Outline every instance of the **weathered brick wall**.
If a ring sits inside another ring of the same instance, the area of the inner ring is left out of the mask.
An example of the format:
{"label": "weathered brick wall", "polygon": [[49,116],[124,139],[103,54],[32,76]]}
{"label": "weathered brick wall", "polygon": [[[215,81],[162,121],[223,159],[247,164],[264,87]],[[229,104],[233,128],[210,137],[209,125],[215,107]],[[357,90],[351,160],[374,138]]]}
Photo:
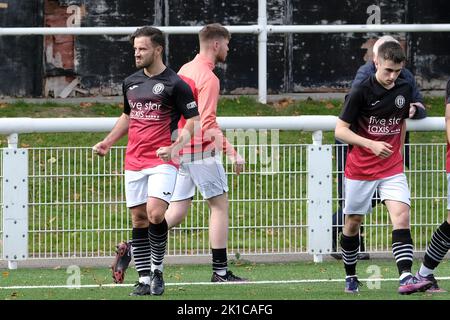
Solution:
{"label": "weathered brick wall", "polygon": [[[70,84],[75,78],[75,68],[74,51],[75,53],[74,41],[75,37],[72,35],[55,35],[51,36],[45,36],[44,49],[44,96],[59,96],[62,90]],[[59,2],[55,0],[45,0],[45,12],[44,19],[45,27],[67,27],[69,18],[72,14],[67,10],[68,6],[61,6]]]}

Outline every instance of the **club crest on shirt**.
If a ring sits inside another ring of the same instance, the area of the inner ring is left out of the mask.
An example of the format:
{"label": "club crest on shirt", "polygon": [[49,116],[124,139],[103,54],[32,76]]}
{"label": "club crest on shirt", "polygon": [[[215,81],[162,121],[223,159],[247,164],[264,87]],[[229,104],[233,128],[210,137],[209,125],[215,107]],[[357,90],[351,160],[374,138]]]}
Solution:
{"label": "club crest on shirt", "polygon": [[400,95],[398,95],[395,99],[395,103],[396,107],[400,109],[404,107],[405,103],[405,101],[406,101],[404,96]]}
{"label": "club crest on shirt", "polygon": [[163,83],[158,83],[153,86],[152,91],[155,94],[159,94],[164,91],[164,87],[165,88]]}

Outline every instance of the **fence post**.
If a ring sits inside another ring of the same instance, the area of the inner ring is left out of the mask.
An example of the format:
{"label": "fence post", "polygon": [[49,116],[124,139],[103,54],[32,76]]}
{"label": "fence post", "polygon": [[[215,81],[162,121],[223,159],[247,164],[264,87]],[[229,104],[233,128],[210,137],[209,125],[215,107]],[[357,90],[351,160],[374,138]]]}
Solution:
{"label": "fence post", "polygon": [[2,182],[3,200],[3,259],[8,260],[8,269],[17,269],[17,261],[27,259],[28,255],[28,149],[17,149],[18,138],[18,134],[12,134],[8,136],[8,148],[3,148],[3,178]]}
{"label": "fence post", "polygon": [[323,262],[323,255],[331,252],[332,238],[332,149],[331,145],[322,145],[322,131],[315,131],[313,134],[313,144],[308,146],[308,153],[307,157],[308,161],[308,201],[307,205],[308,225],[308,253],[313,255],[314,262]]}
{"label": "fence post", "polygon": [[8,135],[7,139],[8,141],[8,148],[13,149],[17,149],[18,143],[18,135],[17,133],[13,133],[13,134]]}
{"label": "fence post", "polygon": [[267,25],[267,21],[266,0],[258,0],[258,25],[260,29],[258,35],[258,90],[259,102],[265,104],[267,103],[267,40],[268,36]]}

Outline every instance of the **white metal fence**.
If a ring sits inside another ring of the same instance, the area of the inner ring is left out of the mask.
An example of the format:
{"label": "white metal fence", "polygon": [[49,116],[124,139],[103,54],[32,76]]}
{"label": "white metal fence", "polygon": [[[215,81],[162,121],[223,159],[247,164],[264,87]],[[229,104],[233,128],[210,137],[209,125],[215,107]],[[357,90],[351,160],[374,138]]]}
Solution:
{"label": "white metal fence", "polygon": [[[335,116],[303,117],[260,117],[256,119],[246,118],[245,123],[238,123],[243,120],[218,118],[223,127],[298,129],[313,132],[314,143],[310,145],[300,144],[277,144],[273,140],[255,144],[241,144],[238,151],[248,160],[247,170],[239,176],[233,174],[229,163],[224,160],[229,183],[230,215],[229,252],[249,255],[272,254],[309,254],[319,255],[331,253],[331,229],[341,227],[340,223],[331,224],[330,216],[337,210],[339,200],[337,178],[342,172],[336,161],[341,145],[321,145],[321,129],[328,131],[334,126]],[[109,257],[113,255],[115,246],[119,241],[129,239],[131,232],[131,219],[124,202],[123,175],[124,147],[114,147],[108,157],[95,157],[90,147],[75,147],[28,148],[28,259],[58,258]],[[411,225],[416,251],[423,251],[434,229],[443,221],[446,213],[445,143],[428,143],[424,144],[410,144],[410,162],[406,170],[412,197]],[[210,251],[208,237],[208,208],[200,196],[196,194],[190,213],[182,225],[171,230],[168,246],[168,255],[185,256],[208,255]],[[365,244],[368,252],[390,252],[390,241],[391,229],[387,213],[383,206],[378,205],[364,223]],[[313,182],[311,172],[321,172],[322,164],[307,160],[310,147],[332,148],[332,152],[324,154],[324,161],[332,161],[331,179],[318,181],[324,186],[312,193]],[[408,122],[408,129],[427,130],[444,130],[444,118],[429,118]],[[114,119],[97,119],[96,124],[81,118],[77,123],[72,124],[68,131],[88,131],[90,126],[108,131]],[[4,213],[12,195],[4,192],[5,172],[0,165],[0,212],[2,224],[0,230],[3,240],[5,235]],[[17,132],[41,132],[62,130],[53,128],[43,119],[33,119],[26,125],[18,126]],[[325,189],[327,182],[332,186],[331,206],[312,210],[311,203],[320,197],[320,191]],[[15,132],[5,124],[12,119],[1,119],[0,134]],[[320,239],[312,241],[312,230],[320,230]],[[12,142],[6,150],[18,150]],[[5,161],[0,152],[0,164]]]}
{"label": "white metal fence", "polygon": [[[447,184],[445,168],[446,156],[446,143],[438,143],[416,144],[412,143],[407,145],[409,148],[410,162],[405,164],[405,171],[410,189],[411,193],[411,217],[410,222],[416,252],[424,252],[433,231],[447,218],[447,211],[446,207],[447,203]],[[391,235],[392,229],[386,207],[378,203],[373,209],[372,214],[368,215],[365,219],[363,232],[366,250],[371,253],[376,252],[391,252]],[[334,201],[344,200],[339,195],[336,183],[335,192],[333,198]],[[337,180],[337,174],[343,174],[342,170],[339,170],[337,162],[334,162],[335,169],[334,173]],[[342,151],[343,145],[336,145],[335,154]],[[333,228],[338,228],[342,226],[342,222],[338,220],[338,223],[333,224]],[[338,233],[334,233],[334,241],[338,242]]]}
{"label": "white metal fence", "polygon": [[[29,258],[47,258],[94,257],[113,256],[116,243],[130,238],[131,224],[129,212],[125,206],[125,199],[123,183],[123,171],[124,147],[116,147],[108,157],[100,158],[94,155],[90,147],[84,148],[29,148],[30,177],[29,212]],[[230,188],[230,253],[238,252],[244,254],[306,252],[306,164],[306,145],[248,145],[240,148],[243,155],[247,159],[251,157],[257,158],[263,147],[270,155],[275,149],[281,158],[277,168],[269,168],[261,162],[248,165],[246,172],[237,177],[231,171],[231,166],[226,164]],[[191,211],[185,222],[171,232],[168,249],[169,255],[194,255],[209,254],[208,227],[209,208],[196,193]]]}
{"label": "white metal fence", "polygon": [[[125,204],[123,176],[124,147],[114,147],[108,157],[102,158],[95,156],[90,147],[59,147],[57,148],[29,148],[29,251],[28,258],[108,257],[114,255],[115,245],[120,241],[129,239],[131,235],[131,219]],[[279,157],[279,163],[275,168],[260,161],[248,164],[245,172],[238,176],[233,174],[229,163],[225,162],[230,189],[230,224],[229,239],[230,253],[253,254],[278,253],[297,253],[306,252],[306,200],[306,145],[246,145],[239,148],[242,155],[247,159],[252,158],[257,159],[262,152]],[[209,254],[208,225],[209,211],[207,206],[197,193],[190,214],[184,223],[171,231],[168,246],[168,255],[200,255]]]}

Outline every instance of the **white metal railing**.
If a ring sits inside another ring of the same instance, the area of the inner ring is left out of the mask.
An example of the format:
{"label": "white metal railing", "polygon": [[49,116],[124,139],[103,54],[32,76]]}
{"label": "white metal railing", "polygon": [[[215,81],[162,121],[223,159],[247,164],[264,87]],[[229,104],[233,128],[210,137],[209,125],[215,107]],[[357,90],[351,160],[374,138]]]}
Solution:
{"label": "white metal railing", "polygon": [[[226,26],[231,33],[258,34],[258,97],[260,103],[267,103],[267,43],[269,34],[290,33],[344,33],[353,32],[357,33],[378,32],[450,32],[450,24],[402,24],[380,25],[369,25],[365,24],[359,25],[285,25],[281,26],[275,25],[267,25],[267,17],[259,9],[258,25],[238,26]],[[0,28],[0,36],[37,35],[58,35],[62,34],[69,35],[128,35],[135,31],[137,27],[73,27],[35,28],[30,27],[26,28]],[[202,27],[184,26],[172,27],[157,27],[167,34],[196,34]]]}
{"label": "white metal railing", "polygon": [[[375,24],[333,25],[273,25],[267,24],[267,17],[266,0],[258,0],[258,24],[252,25],[226,26],[232,33],[254,34],[258,35],[258,93],[260,103],[267,103],[267,49],[268,35],[272,34],[287,33],[358,33],[381,32],[450,32],[450,24],[391,24],[387,25]],[[134,32],[137,27],[56,27],[49,28],[45,27],[30,27],[22,28],[0,28],[0,36],[39,35],[128,35]],[[202,26],[157,26],[164,32],[168,34],[197,34]]]}
{"label": "white metal railing", "polygon": [[[26,118],[19,117],[15,118],[0,118],[0,134],[8,135],[24,133],[45,132],[49,133],[54,132],[105,132],[110,131],[118,118],[113,117],[105,118]],[[302,116],[272,116],[218,117],[217,121],[221,128],[225,129],[264,129],[295,130],[314,132],[315,131],[334,131],[336,123],[337,117],[324,115],[320,116],[310,115]],[[441,131],[445,129],[445,117],[429,117],[419,120],[406,120],[408,131]]]}
{"label": "white metal railing", "polygon": [[[332,25],[271,25],[267,24],[263,27],[263,21],[261,24],[251,25],[225,26],[231,33],[242,34],[260,34],[264,28],[268,34],[289,33],[360,33],[393,32],[450,32],[450,24],[400,24],[378,25],[374,24]],[[130,27],[106,27],[14,27],[0,27],[0,36],[42,35],[130,35],[140,26]],[[201,30],[202,26],[156,26],[165,33],[177,35],[186,34],[196,34]]]}
{"label": "white metal railing", "polygon": [[[342,145],[322,145],[321,132],[334,129],[336,118],[332,116],[301,116],[297,117],[248,117],[244,120],[232,117],[218,118],[222,128],[233,134],[233,129],[247,130],[246,135],[253,129],[273,129],[313,131],[313,144],[278,144],[274,138],[276,131],[270,133],[272,141],[259,139],[256,144],[242,144],[238,146],[240,152],[248,161],[246,172],[238,176],[233,175],[230,164],[224,160],[230,187],[230,233],[229,252],[244,254],[274,254],[311,253],[318,262],[323,255],[331,252],[331,229],[341,227],[340,223],[331,224],[331,215],[337,208],[339,200],[336,179],[343,171],[337,166],[336,155]],[[116,243],[129,237],[131,226],[130,216],[126,208],[123,187],[123,167],[124,147],[114,147],[108,157],[101,158],[93,155],[91,147],[26,148],[28,156],[28,257],[33,259],[52,258],[107,257],[112,255]],[[406,171],[412,195],[411,222],[416,251],[423,251],[435,227],[441,223],[446,213],[445,143],[433,144],[410,144],[411,162]],[[97,118],[95,122],[88,118],[72,118],[69,125],[61,125],[66,119],[2,118],[0,122],[0,133],[16,138],[3,151],[26,150],[17,148],[17,133],[41,132],[110,131],[117,118]],[[190,214],[183,224],[171,231],[167,254],[177,256],[204,255],[209,254],[208,227],[208,208],[197,193]],[[377,206],[365,223],[366,247],[369,252],[389,252],[390,225],[384,206]],[[420,120],[408,121],[408,128],[420,131],[443,131],[445,126],[444,117],[431,117]],[[5,206],[11,203],[12,192],[5,194],[5,176],[13,177],[20,172],[4,172],[5,155],[0,152],[0,189],[0,214],[4,219]],[[3,220],[0,224],[0,235],[12,234],[7,230]],[[332,196],[319,191],[332,187]],[[329,172],[323,172],[328,162],[333,164]],[[320,232],[320,237],[312,238],[313,231]],[[325,201],[321,197],[325,195],[331,199]],[[318,206],[312,206],[314,200]]]}

